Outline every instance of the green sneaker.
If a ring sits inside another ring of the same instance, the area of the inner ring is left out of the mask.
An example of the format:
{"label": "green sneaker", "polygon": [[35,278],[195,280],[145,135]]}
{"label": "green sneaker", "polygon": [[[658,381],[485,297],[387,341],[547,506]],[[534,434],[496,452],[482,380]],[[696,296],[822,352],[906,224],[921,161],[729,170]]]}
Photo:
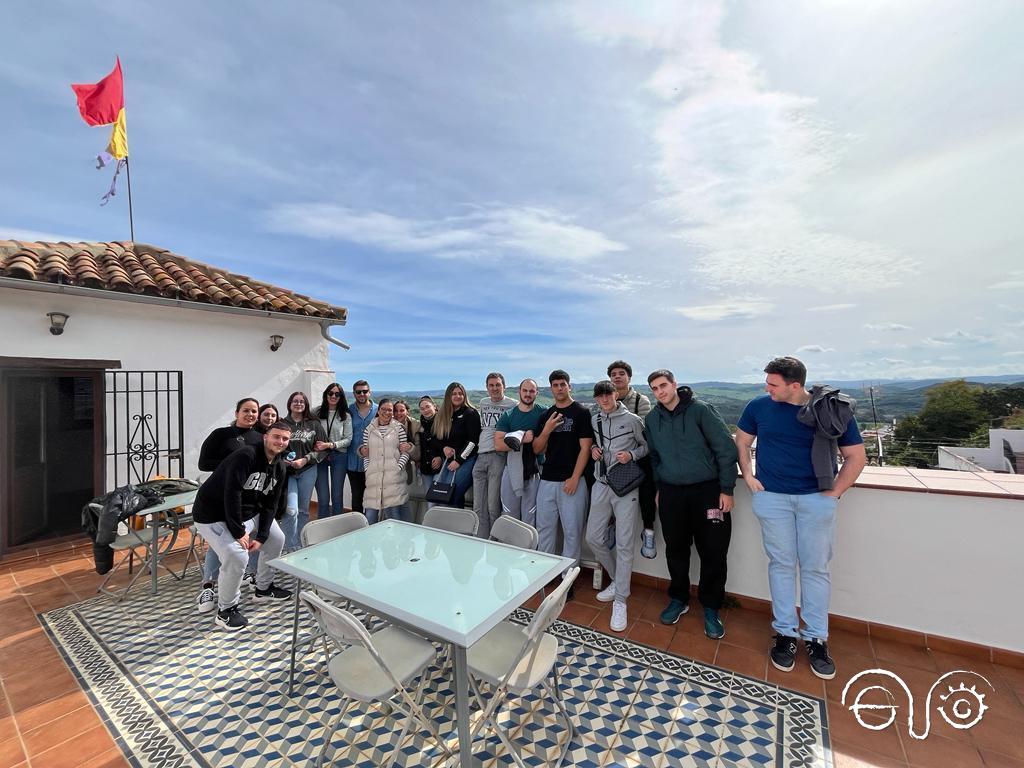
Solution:
{"label": "green sneaker", "polygon": [[721,639],[725,633],[724,625],[719,615],[718,610],[704,607],[704,627],[706,636],[711,639]]}
{"label": "green sneaker", "polygon": [[677,623],[680,617],[688,612],[689,608],[688,604],[678,599],[672,598],[667,606],[660,615],[660,620],[662,624],[668,625],[672,625]]}

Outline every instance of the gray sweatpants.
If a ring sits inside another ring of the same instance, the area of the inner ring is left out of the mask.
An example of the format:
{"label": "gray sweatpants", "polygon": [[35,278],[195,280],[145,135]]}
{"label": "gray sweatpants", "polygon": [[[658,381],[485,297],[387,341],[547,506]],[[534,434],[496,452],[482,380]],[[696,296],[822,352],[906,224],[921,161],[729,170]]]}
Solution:
{"label": "gray sweatpants", "polygon": [[560,522],[563,532],[563,541],[562,556],[573,559],[575,565],[579,564],[581,551],[583,531],[588,502],[588,492],[586,481],[581,478],[574,495],[568,495],[563,489],[564,481],[540,481],[537,496],[537,526],[539,534],[539,550],[554,554],[558,527]]}
{"label": "gray sweatpants", "polygon": [[[624,497],[617,496],[604,482],[595,482],[586,533],[586,539],[598,561],[610,575],[615,587],[615,599],[625,601],[630,594],[630,584],[637,536],[639,507],[639,491],[635,490]],[[608,525],[612,514],[615,519],[615,551],[608,549],[606,538]]]}
{"label": "gray sweatpants", "polygon": [[522,496],[516,496],[513,490],[508,466],[502,474],[501,485],[501,504],[502,514],[513,517],[536,527],[536,518],[537,496],[540,480],[539,475],[535,475],[523,484]]}
{"label": "gray sweatpants", "polygon": [[491,524],[501,515],[501,501],[500,494],[502,473],[506,464],[505,454],[495,451],[479,453],[472,472],[473,482],[473,507],[479,519],[478,536],[485,539],[489,538]]}
{"label": "gray sweatpants", "polygon": [[[218,584],[218,609],[224,610],[237,604],[240,600],[242,579],[250,554],[229,532],[224,522],[210,523],[197,523],[195,525],[202,536],[217,554],[221,562]],[[271,560],[280,556],[285,542],[285,535],[276,520],[271,522],[270,532],[267,540],[259,550],[256,583],[257,589],[268,589],[272,583],[274,572],[267,564]],[[252,534],[258,524],[258,518],[253,518],[245,522],[246,533]]]}

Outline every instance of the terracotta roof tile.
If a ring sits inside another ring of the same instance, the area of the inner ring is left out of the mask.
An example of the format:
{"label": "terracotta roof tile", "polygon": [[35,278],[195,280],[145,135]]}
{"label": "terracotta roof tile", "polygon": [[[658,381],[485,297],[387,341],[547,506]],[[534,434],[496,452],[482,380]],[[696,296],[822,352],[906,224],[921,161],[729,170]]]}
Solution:
{"label": "terracotta roof tile", "polygon": [[345,321],[348,310],[245,276],[231,273],[151,245],[128,242],[49,243],[0,240],[0,276],[34,281],[66,284],[108,290],[225,305]]}

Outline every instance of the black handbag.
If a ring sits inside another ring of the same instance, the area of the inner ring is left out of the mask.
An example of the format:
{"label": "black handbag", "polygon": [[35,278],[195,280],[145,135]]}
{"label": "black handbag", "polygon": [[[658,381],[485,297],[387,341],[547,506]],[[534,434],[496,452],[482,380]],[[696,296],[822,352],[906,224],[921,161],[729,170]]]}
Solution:
{"label": "black handbag", "polygon": [[[443,505],[447,505],[451,503],[455,494],[455,472],[452,472],[445,467],[431,484],[424,497],[427,502]],[[444,480],[445,474],[450,472],[450,476],[448,481]]]}
{"label": "black handbag", "polygon": [[616,461],[610,468],[606,466],[603,453],[605,448],[602,424],[602,419],[598,417],[598,428],[602,451],[602,457],[599,462],[603,477],[611,490],[619,497],[625,496],[638,488],[645,481],[645,474],[636,461],[632,460],[625,464]]}

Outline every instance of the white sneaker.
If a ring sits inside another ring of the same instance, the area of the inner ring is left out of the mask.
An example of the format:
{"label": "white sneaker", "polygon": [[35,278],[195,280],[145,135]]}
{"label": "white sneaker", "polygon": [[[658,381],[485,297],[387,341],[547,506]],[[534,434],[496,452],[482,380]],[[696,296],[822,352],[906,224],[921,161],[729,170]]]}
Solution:
{"label": "white sneaker", "polygon": [[201,613],[208,613],[214,611],[217,607],[217,599],[215,589],[207,587],[201,590],[197,598],[197,610]]}
{"label": "white sneaker", "polygon": [[608,587],[596,594],[596,599],[601,602],[612,602],[615,598],[615,584],[613,580]]}
{"label": "white sneaker", "polygon": [[625,602],[620,600],[615,600],[612,605],[612,614],[610,622],[611,631],[620,632],[624,631],[627,625],[627,607]]}

